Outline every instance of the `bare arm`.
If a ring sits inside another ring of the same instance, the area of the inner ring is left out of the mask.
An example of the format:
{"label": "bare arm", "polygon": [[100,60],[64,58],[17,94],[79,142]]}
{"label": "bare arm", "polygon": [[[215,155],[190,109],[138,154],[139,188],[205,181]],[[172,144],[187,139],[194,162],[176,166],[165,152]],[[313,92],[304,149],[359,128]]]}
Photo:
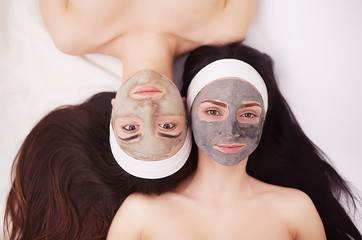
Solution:
{"label": "bare arm", "polygon": [[234,42],[243,40],[245,37],[248,29],[251,23],[255,13],[258,1],[256,0],[228,0],[220,17],[216,19],[215,35],[216,34],[220,35],[216,39],[225,39],[226,43]]}
{"label": "bare arm", "polygon": [[44,22],[55,44],[59,50],[67,54],[74,55],[80,55],[88,53],[93,53],[97,52],[98,48],[114,37],[117,32],[113,30],[118,22],[113,19],[122,14],[122,10],[125,9],[129,1],[109,0],[105,1],[93,0],[39,0],[40,7]]}
{"label": "bare arm", "polygon": [[68,0],[39,0],[40,8],[44,22],[55,44],[60,51],[71,54],[70,47],[70,36],[74,35],[75,27],[75,19],[73,10],[71,5]]}

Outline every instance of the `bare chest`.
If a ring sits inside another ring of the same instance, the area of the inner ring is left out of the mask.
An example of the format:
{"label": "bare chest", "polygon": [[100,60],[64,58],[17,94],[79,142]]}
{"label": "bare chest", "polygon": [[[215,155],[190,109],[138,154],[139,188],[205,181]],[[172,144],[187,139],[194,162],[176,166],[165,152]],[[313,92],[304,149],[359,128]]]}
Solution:
{"label": "bare chest", "polygon": [[105,1],[91,0],[70,0],[73,9],[78,21],[80,21],[84,24],[88,23],[95,29],[109,29],[118,34],[123,34],[135,31],[145,32],[180,33],[184,33],[193,29],[201,29],[222,12],[224,8],[224,0],[185,0],[181,1],[177,0],[109,0]]}
{"label": "bare chest", "polygon": [[181,208],[168,209],[153,216],[152,221],[145,230],[144,239],[198,239],[218,240],[223,239],[228,240],[249,239],[262,240],[266,239],[271,240],[290,240],[292,237],[284,220],[272,212],[249,208],[232,209],[224,208],[220,209],[204,208],[195,209],[179,207]]}
{"label": "bare chest", "polygon": [[224,0],[198,0],[200,1],[188,0],[181,1],[175,0],[158,0],[154,1],[144,0],[134,1],[123,13],[123,15],[118,19],[122,22],[129,22],[130,19],[129,29],[138,29],[142,28],[153,31],[163,31],[174,32],[176,33],[181,30],[186,30],[190,31],[190,29],[200,28],[219,15],[223,12]]}
{"label": "bare chest", "polygon": [[157,42],[160,42],[165,46],[173,48],[176,55],[182,54],[200,45],[223,42],[226,38],[224,34],[214,34],[215,30],[215,26],[224,12],[225,0],[154,0],[109,0],[105,1],[93,0],[70,0],[73,20],[79,25],[78,38],[87,39],[81,42],[88,44],[83,46],[85,53],[95,52],[121,56],[123,59],[122,47],[127,48],[132,45],[143,46],[147,44],[148,47],[154,44],[149,41],[144,40],[145,36],[155,36],[156,38],[165,37]]}

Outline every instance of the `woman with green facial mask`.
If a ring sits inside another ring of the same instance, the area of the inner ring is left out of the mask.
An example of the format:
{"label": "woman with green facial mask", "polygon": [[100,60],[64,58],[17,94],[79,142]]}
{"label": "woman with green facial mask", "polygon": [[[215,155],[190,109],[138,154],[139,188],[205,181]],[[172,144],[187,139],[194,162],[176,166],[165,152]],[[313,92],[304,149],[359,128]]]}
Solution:
{"label": "woman with green facial mask", "polygon": [[[108,239],[165,239],[177,237],[181,239],[343,239],[361,239],[361,235],[349,216],[338,201],[338,197],[354,202],[353,195],[342,178],[326,161],[320,151],[304,134],[290,110],[279,90],[274,77],[271,58],[238,42],[224,47],[202,47],[192,52],[186,63],[184,77],[186,85],[193,78],[188,90],[188,108],[191,113],[191,123],[198,152],[190,156],[190,160],[197,162],[196,171],[173,191],[157,196],[133,194],[127,198],[115,216],[108,235]],[[333,195],[337,189],[341,195]]]}
{"label": "woman with green facial mask", "polygon": [[113,107],[110,128],[110,144],[113,155],[118,164],[127,172],[137,177],[149,179],[157,179],[166,177],[171,175],[178,171],[185,163],[190,153],[192,144],[191,135],[188,129],[184,105],[177,87],[168,79],[164,76],[151,70],[144,70],[138,72],[122,85],[112,102]]}

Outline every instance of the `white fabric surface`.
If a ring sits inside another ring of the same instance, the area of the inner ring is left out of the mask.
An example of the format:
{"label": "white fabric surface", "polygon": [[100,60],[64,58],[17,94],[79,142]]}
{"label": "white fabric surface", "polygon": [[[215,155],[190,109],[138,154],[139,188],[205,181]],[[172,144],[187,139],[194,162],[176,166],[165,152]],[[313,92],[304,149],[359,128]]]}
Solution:
{"label": "white fabric surface", "polygon": [[[360,150],[362,142],[362,109],[361,105],[362,79],[360,72],[362,68],[362,26],[362,0],[322,0],[318,1],[308,0],[302,1],[260,0],[256,16],[248,34],[247,41],[250,45],[268,53],[275,59],[276,72],[283,92],[308,136],[323,150],[328,154],[337,170],[360,191],[362,191],[362,160]],[[0,0],[0,177],[0,218],[1,230],[6,199],[10,186],[10,171],[14,156],[29,131],[49,111],[61,105],[80,103],[95,93],[103,91],[115,91],[119,89],[122,64],[111,57],[96,55],[88,56],[88,60],[84,58],[64,55],[55,48],[42,22],[37,0]],[[355,219],[361,231],[362,221]],[[180,66],[176,71],[176,76],[181,74]]]}

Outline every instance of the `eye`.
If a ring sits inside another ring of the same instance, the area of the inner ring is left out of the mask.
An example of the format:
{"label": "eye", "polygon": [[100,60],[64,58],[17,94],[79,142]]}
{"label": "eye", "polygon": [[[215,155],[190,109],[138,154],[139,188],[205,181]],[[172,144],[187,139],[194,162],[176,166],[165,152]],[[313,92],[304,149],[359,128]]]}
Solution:
{"label": "eye", "polygon": [[257,117],[257,115],[253,113],[247,112],[248,113],[244,113],[240,116],[242,117],[247,118],[252,118]]}
{"label": "eye", "polygon": [[140,125],[136,125],[131,124],[127,125],[126,125],[122,127],[125,131],[130,132],[134,132],[138,130],[139,126]]}
{"label": "eye", "polygon": [[241,123],[255,123],[259,121],[260,114],[259,113],[259,112],[252,111],[248,110],[249,111],[241,111],[241,112],[238,116],[238,121]]}
{"label": "eye", "polygon": [[163,124],[158,124],[158,125],[161,129],[168,130],[174,129],[176,126],[175,124],[169,123],[165,123]]}
{"label": "eye", "polygon": [[221,114],[220,112],[214,109],[211,109],[204,111],[209,115],[217,116]]}

